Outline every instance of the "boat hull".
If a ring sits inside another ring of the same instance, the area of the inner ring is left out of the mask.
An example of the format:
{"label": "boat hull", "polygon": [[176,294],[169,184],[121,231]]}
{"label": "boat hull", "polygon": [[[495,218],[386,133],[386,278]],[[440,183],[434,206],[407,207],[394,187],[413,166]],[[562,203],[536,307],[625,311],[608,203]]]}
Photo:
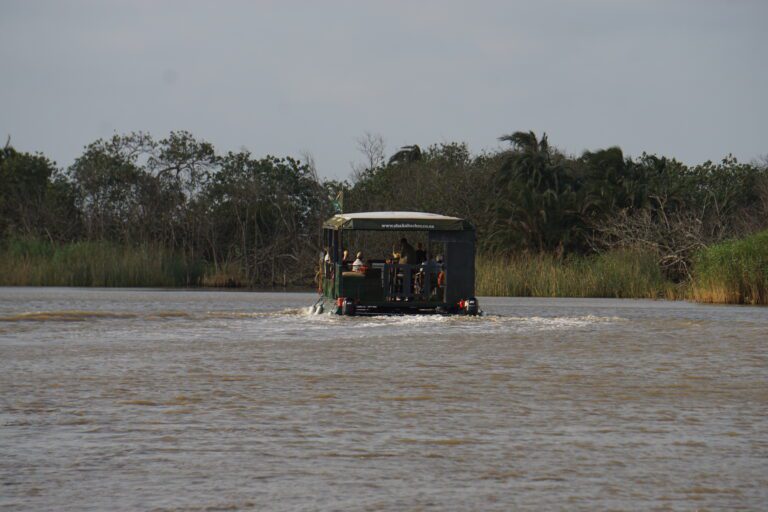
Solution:
{"label": "boat hull", "polygon": [[479,304],[475,298],[470,298],[455,304],[429,302],[407,301],[374,302],[356,301],[346,298],[335,299],[325,296],[321,296],[311,309],[314,314],[331,314],[347,316],[399,315],[466,315],[473,316],[482,314],[479,308]]}

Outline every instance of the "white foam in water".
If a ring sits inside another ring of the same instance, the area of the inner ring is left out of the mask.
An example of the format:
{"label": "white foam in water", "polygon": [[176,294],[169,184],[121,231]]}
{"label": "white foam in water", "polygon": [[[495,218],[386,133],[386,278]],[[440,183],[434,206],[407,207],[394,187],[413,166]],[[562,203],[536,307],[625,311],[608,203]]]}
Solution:
{"label": "white foam in water", "polygon": [[624,321],[624,319],[619,317],[600,317],[592,315],[587,316],[567,317],[509,317],[510,320],[515,320],[533,327],[546,330],[558,330],[565,329],[593,327],[600,324],[614,323]]}
{"label": "white foam in water", "polygon": [[603,316],[591,315],[548,317],[536,316],[518,316],[482,315],[478,317],[433,315],[384,315],[348,317],[335,314],[329,311],[319,312],[314,304],[300,310],[287,309],[270,315],[275,319],[282,317],[295,322],[298,315],[316,324],[337,328],[342,322],[345,330],[361,330],[383,328],[413,327],[424,330],[434,326],[443,329],[448,325],[453,329],[487,332],[531,330],[543,331],[592,328],[603,325],[626,321],[626,319],[618,316]]}
{"label": "white foam in water", "polygon": [[488,315],[473,317],[466,316],[422,315],[398,315],[358,316],[350,317],[337,315],[327,311],[319,315],[312,306],[300,310],[298,316],[296,310],[286,310],[273,316],[269,320],[268,329],[278,336],[285,334],[284,329],[288,329],[293,333],[297,322],[303,324],[306,334],[322,339],[342,328],[345,337],[352,338],[378,337],[384,335],[393,336],[419,333],[423,335],[449,336],[460,333],[478,335],[500,333],[526,333],[564,331],[572,330],[579,331],[608,327],[627,320],[617,316],[586,315],[549,317],[537,316],[512,316]]}

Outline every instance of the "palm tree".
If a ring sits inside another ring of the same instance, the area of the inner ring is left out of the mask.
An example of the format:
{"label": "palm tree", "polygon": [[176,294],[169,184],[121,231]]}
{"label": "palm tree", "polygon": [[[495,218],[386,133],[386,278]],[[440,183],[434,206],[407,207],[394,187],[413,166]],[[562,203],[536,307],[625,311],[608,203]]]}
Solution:
{"label": "palm tree", "polygon": [[538,251],[550,250],[569,243],[570,229],[575,211],[572,180],[562,162],[561,155],[550,147],[545,133],[540,140],[533,131],[515,133],[503,136],[499,140],[512,143],[512,149],[504,155],[497,181],[497,200],[495,204],[498,228],[494,232],[502,246],[516,243],[526,249]]}
{"label": "palm tree", "polygon": [[388,162],[389,165],[414,162],[422,160],[422,152],[419,146],[414,144],[415,145],[408,145],[401,147],[401,149],[391,156]]}

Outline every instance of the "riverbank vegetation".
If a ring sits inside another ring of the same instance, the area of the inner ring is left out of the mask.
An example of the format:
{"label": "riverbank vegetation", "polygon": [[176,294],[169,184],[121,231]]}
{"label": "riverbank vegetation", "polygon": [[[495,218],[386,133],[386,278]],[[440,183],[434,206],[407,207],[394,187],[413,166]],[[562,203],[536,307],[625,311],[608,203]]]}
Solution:
{"label": "riverbank vegetation", "polygon": [[628,158],[617,146],[569,156],[550,144],[547,136],[522,131],[500,137],[503,146],[497,151],[472,154],[463,143],[441,143],[425,148],[405,146],[388,157],[382,138],[367,134],[358,141],[362,157],[348,181],[320,180],[311,157],[255,157],[246,151],[218,153],[212,145],[185,132],[173,132],[159,141],[142,132],[115,136],[90,143],[71,166],[62,170],[43,155],[18,152],[8,143],[0,152],[0,285],[165,286],[240,286],[259,287],[311,285],[320,244],[319,225],[335,211],[398,210],[430,211],[467,218],[478,228],[478,294],[643,297],[690,297],[704,301],[766,303],[763,268],[750,253],[766,254],[759,231],[768,228],[768,173],[765,162],[745,164],[731,157],[691,166],[667,157],[648,154]]}
{"label": "riverbank vegetation", "polygon": [[478,295],[542,297],[587,297],[673,299],[685,296],[685,289],[665,277],[653,254],[632,250],[615,250],[608,252],[584,256],[572,255],[562,259],[546,253],[482,258],[478,262],[476,286]]}
{"label": "riverbank vegetation", "polygon": [[106,241],[80,241],[54,245],[49,240],[33,239],[14,239],[6,242],[0,254],[0,286],[64,286],[135,287],[149,286],[158,287],[180,287],[201,285],[206,268],[202,260],[171,252],[162,246],[139,245],[133,246],[120,245]]}
{"label": "riverbank vegetation", "polygon": [[693,299],[701,302],[747,304],[768,304],[768,229],[741,240],[728,241],[714,245],[703,250],[697,256],[694,266],[695,270],[691,287],[691,294]]}

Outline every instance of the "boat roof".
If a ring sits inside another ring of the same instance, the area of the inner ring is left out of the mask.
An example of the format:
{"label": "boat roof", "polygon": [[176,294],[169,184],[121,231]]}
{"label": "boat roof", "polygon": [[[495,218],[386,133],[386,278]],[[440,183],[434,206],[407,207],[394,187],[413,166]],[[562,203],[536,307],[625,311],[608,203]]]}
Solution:
{"label": "boat roof", "polygon": [[424,212],[396,211],[380,211],[376,212],[339,213],[326,221],[322,227],[328,229],[375,230],[388,231],[474,231],[473,226],[466,220],[459,218]]}

